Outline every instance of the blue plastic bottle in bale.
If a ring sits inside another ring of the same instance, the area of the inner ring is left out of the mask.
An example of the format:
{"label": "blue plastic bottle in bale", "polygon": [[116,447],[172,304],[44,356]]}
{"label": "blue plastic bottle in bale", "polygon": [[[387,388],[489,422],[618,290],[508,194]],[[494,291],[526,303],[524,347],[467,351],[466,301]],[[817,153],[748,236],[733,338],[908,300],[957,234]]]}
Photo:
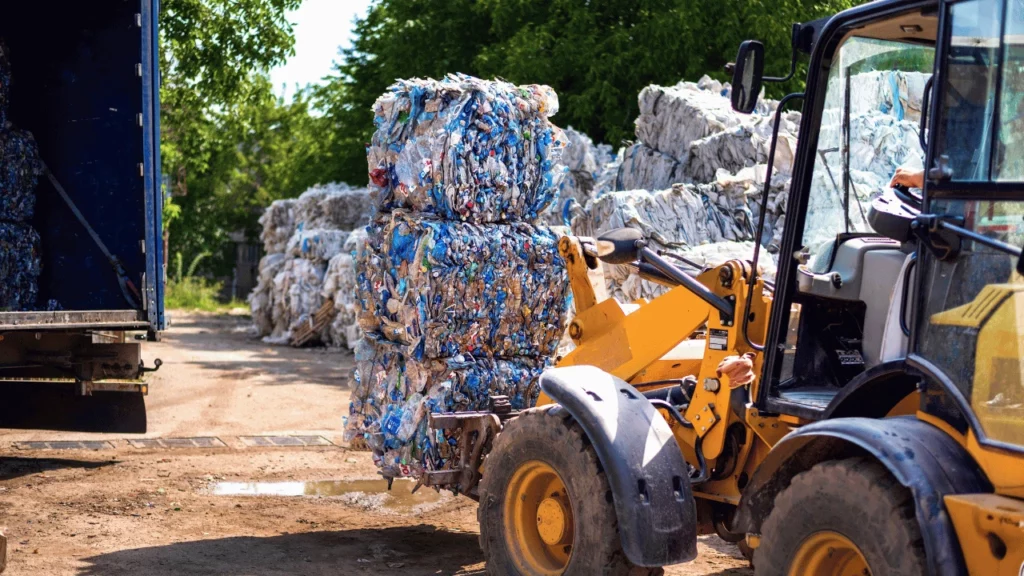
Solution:
{"label": "blue plastic bottle in bale", "polygon": [[407,209],[451,219],[475,222],[532,221],[553,202],[563,170],[555,168],[567,141],[563,131],[547,119],[558,111],[558,97],[550,87],[536,85],[518,86],[502,81],[487,81],[461,74],[452,74],[439,81],[427,79],[399,80],[374,105],[376,131],[368,149],[368,164],[379,210]]}
{"label": "blue plastic bottle in bale", "polygon": [[558,238],[548,229],[525,223],[480,225],[414,217],[397,212],[387,217],[381,216],[370,228],[370,236],[380,240],[370,243],[358,275],[361,308],[360,324],[364,331],[403,346],[404,352],[417,359],[458,356],[545,357],[553,355],[566,328],[570,292],[566,269],[557,248]]}
{"label": "blue plastic bottle in bale", "polygon": [[38,233],[30,226],[26,224],[0,221],[0,278],[4,278],[0,285],[0,311],[17,311],[30,310],[35,307],[38,294],[38,279],[41,272],[40,241]]}
{"label": "blue plastic bottle in bale", "polygon": [[543,358],[475,358],[461,355],[451,358],[414,360],[393,345],[364,339],[356,347],[357,366],[356,386],[352,393],[345,439],[362,438],[373,452],[375,462],[385,477],[419,476],[424,469],[443,469],[453,460],[456,438],[428,430],[427,413],[485,410],[490,395],[507,395],[514,409],[522,409],[535,404],[539,389],[535,383],[551,360]]}
{"label": "blue plastic bottle in bale", "polygon": [[36,190],[39,179],[43,172],[43,166],[37,145],[31,133],[17,129],[9,124],[0,128],[0,221],[15,222],[27,222],[33,218],[36,199]]}

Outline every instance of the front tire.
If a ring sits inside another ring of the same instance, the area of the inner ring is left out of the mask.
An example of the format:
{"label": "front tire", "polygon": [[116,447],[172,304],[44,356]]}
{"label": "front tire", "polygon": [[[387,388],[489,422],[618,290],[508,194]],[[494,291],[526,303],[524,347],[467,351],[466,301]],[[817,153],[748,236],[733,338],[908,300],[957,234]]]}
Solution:
{"label": "front tire", "polygon": [[485,461],[483,478],[479,487],[480,501],[478,512],[480,543],[487,561],[487,573],[494,576],[568,575],[641,576],[663,574],[660,568],[639,568],[630,563],[622,550],[612,494],[595,451],[581,428],[563,408],[553,405],[527,410],[506,424]]}
{"label": "front tire", "polygon": [[917,576],[926,574],[926,560],[921,532],[916,520],[913,497],[909,491],[895,480],[882,465],[867,457],[821,463],[795,477],[789,487],[777,496],[774,507],[762,528],[761,545],[755,550],[754,563],[758,575],[779,576],[844,576],[848,574],[871,574],[877,576]]}

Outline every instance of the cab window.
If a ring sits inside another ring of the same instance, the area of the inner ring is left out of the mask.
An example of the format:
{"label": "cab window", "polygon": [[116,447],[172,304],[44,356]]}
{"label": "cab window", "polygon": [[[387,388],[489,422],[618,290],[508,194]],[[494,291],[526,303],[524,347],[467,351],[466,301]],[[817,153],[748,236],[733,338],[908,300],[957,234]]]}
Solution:
{"label": "cab window", "polygon": [[[1011,185],[1024,180],[1024,7],[1015,0],[969,0],[951,5],[947,14],[950,30],[943,85],[939,95],[939,135],[933,157],[944,160],[949,169],[945,178],[928,183],[928,212],[957,218],[964,228],[1014,246],[1024,245],[1024,189],[1018,191]],[[987,439],[1024,447],[1024,278],[1015,272],[1016,257],[967,238],[960,238],[953,255],[941,258],[930,250],[921,250],[921,283],[915,352],[929,361],[947,376],[969,402]],[[984,199],[986,193],[994,196],[998,188],[1001,198]],[[961,188],[961,182],[975,185]]]}

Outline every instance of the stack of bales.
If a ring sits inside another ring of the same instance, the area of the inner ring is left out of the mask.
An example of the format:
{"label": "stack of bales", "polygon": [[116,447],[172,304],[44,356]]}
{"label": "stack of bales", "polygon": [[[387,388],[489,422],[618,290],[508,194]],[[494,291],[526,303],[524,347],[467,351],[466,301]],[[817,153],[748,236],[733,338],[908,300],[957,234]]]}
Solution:
{"label": "stack of bales", "polygon": [[6,46],[0,41],[0,279],[0,311],[19,311],[35,309],[38,292],[38,281],[42,266],[40,255],[40,236],[30,224],[35,208],[35,192],[39,179],[44,170],[37,145],[31,133],[16,128],[8,120],[11,79],[11,67]]}
{"label": "stack of bales", "polygon": [[[762,100],[752,115],[742,115],[730,110],[729,87],[704,77],[699,83],[684,82],[672,87],[649,86],[641,92],[636,144],[621,151],[611,169],[599,178],[596,197],[573,218],[573,233],[591,236],[625,225],[642,229],[659,248],[673,251],[710,266],[731,258],[750,258],[755,239],[768,249],[760,263],[771,277],[781,240],[800,117],[799,112],[784,112],[777,146],[764,230],[759,238],[754,238],[770,149],[775,102]],[[883,188],[898,165],[920,166],[921,158],[917,129],[926,74],[870,71],[851,77],[851,126],[850,159],[852,195],[858,207],[850,212],[855,224],[864,225],[870,199]],[[623,301],[654,297],[666,291],[665,287],[635,278],[628,267],[604,266],[608,292]],[[817,147],[840,149],[843,92],[831,88]],[[842,155],[815,158],[814,198],[841,202],[840,182],[831,182],[821,164],[827,162],[832,174],[842,174]],[[821,241],[831,241],[843,224],[824,218],[841,212],[836,205],[810,205],[807,236],[813,239],[818,230]]]}
{"label": "stack of bales", "polygon": [[318,336],[323,343],[337,346],[354,345],[355,339],[348,337],[356,323],[352,305],[338,307],[339,293],[347,285],[349,295],[354,294],[354,270],[351,263],[359,234],[351,232],[365,225],[370,203],[369,190],[352,188],[341,183],[311,188],[296,199],[274,201],[260,219],[263,230],[261,237],[267,255],[260,261],[258,285],[250,297],[252,314],[258,333],[271,343],[288,343],[294,331],[311,322],[314,314],[329,300],[334,300],[337,316]]}
{"label": "stack of bales", "polygon": [[565,329],[570,294],[566,270],[557,250],[557,236],[550,229],[534,224],[554,199],[564,170],[556,164],[565,145],[564,134],[547,119],[557,111],[557,98],[550,88],[485,81],[463,75],[451,75],[442,80],[400,80],[374,105],[376,131],[367,154],[377,207],[358,267],[360,323],[367,337],[356,349],[358,368],[346,436],[367,443],[385,477],[419,475],[425,469],[443,469],[451,465],[452,440],[427,429],[428,412],[485,409],[491,395],[506,395],[516,409],[532,406],[538,390],[534,383],[551,358]]}

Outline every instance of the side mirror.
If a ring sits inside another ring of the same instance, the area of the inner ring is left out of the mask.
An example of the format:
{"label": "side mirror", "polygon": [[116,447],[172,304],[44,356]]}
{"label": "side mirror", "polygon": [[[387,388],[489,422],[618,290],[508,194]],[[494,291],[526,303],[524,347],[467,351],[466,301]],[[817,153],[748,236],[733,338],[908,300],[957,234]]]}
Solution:
{"label": "side mirror", "polygon": [[627,227],[609,231],[598,238],[596,242],[598,257],[603,261],[609,264],[628,264],[637,260],[639,251],[645,244],[643,233],[639,230]]}
{"label": "side mirror", "polygon": [[1016,269],[1018,273],[1022,276],[1024,276],[1024,252],[1018,257]]}
{"label": "side mirror", "polygon": [[760,41],[749,40],[741,43],[733,70],[731,102],[734,110],[746,114],[753,112],[762,88],[764,63],[764,46]]}

